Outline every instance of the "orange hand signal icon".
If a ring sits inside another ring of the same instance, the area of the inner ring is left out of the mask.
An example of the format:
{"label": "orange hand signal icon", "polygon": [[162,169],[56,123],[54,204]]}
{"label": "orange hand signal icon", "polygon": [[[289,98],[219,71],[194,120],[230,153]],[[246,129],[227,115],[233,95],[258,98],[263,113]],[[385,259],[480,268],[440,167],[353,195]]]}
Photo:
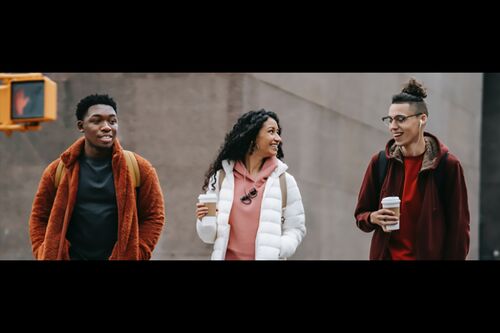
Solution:
{"label": "orange hand signal icon", "polygon": [[15,93],[14,98],[14,106],[16,114],[20,116],[24,114],[24,109],[29,101],[30,99],[29,97],[25,96],[24,91],[22,88]]}

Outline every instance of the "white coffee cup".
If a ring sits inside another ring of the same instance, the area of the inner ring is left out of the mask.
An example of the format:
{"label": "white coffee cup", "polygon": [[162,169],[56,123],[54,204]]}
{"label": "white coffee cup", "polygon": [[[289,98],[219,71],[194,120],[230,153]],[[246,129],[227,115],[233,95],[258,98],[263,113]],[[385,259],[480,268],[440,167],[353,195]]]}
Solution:
{"label": "white coffee cup", "polygon": [[386,228],[389,231],[399,230],[400,228],[400,223],[399,219],[400,213],[400,201],[399,197],[394,196],[392,197],[386,197],[382,199],[382,207],[385,209],[393,210],[398,218],[397,224],[387,225]]}
{"label": "white coffee cup", "polygon": [[209,193],[205,194],[200,194],[198,198],[199,202],[206,205],[209,209],[208,213],[204,218],[203,216],[202,222],[204,221],[208,222],[209,221],[215,221],[216,219],[216,215],[217,195],[214,193]]}

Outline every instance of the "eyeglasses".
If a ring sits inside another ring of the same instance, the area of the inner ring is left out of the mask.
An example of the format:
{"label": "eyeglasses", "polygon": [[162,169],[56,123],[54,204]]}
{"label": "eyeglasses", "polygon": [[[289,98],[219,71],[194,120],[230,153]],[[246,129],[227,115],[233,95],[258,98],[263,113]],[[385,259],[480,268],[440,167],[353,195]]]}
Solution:
{"label": "eyeglasses", "polygon": [[397,115],[393,118],[390,116],[383,117],[382,120],[387,126],[390,126],[393,120],[395,120],[398,124],[402,124],[403,123],[409,118],[418,116],[424,113],[418,113],[413,115],[408,116],[402,115]]}
{"label": "eyeglasses", "polygon": [[252,199],[256,197],[258,193],[257,188],[256,190],[254,186],[247,194],[245,191],[245,195],[240,198],[240,200],[243,204],[247,205],[251,204],[252,200]]}

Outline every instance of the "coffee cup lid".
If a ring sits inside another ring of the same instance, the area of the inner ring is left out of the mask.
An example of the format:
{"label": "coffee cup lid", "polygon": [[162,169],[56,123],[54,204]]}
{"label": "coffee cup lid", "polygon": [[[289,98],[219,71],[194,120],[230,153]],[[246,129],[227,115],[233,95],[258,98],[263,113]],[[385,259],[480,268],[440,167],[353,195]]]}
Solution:
{"label": "coffee cup lid", "polygon": [[216,202],[217,200],[217,195],[214,193],[208,193],[206,194],[200,194],[198,198],[199,201],[208,202]]}
{"label": "coffee cup lid", "polygon": [[383,205],[394,204],[400,204],[400,200],[399,197],[393,196],[391,197],[386,197],[382,199],[382,203]]}

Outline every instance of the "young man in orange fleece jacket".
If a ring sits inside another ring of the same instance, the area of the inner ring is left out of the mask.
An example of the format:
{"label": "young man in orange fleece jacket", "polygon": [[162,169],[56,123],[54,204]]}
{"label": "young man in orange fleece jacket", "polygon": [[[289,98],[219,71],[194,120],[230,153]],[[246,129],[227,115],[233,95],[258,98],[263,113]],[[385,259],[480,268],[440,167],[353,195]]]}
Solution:
{"label": "young man in orange fleece jacket", "polygon": [[[30,221],[30,232],[33,254],[37,260],[149,260],[160,236],[165,220],[163,195],[156,171],[147,160],[135,154],[140,173],[140,186],[136,189],[128,169],[124,152],[117,138],[118,130],[117,106],[113,99],[107,95],[91,95],[82,99],[77,106],[76,112],[78,129],[85,135],[79,139],[45,169],[34,200]],[[55,182],[57,166],[63,162],[65,170],[58,186]]]}

